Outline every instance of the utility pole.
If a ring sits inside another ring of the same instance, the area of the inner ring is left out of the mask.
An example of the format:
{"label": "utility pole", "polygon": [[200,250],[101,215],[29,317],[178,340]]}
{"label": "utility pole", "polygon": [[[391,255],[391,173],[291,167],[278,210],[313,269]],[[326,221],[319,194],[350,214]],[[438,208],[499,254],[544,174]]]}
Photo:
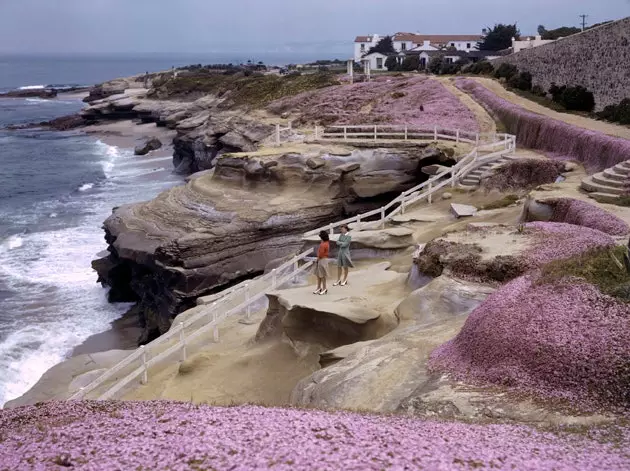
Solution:
{"label": "utility pole", "polygon": [[583,14],[579,16],[582,20],[582,31],[585,31],[586,25],[586,18],[589,16],[585,14]]}

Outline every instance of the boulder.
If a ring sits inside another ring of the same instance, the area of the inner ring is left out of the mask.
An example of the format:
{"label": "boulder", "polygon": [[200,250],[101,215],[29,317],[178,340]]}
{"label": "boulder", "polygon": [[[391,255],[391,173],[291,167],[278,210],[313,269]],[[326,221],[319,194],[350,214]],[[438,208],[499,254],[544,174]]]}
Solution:
{"label": "boulder", "polygon": [[135,155],[143,156],[149,153],[162,147],[162,143],[158,137],[154,137],[149,139],[148,139],[141,145],[136,147],[134,151]]}
{"label": "boulder", "polygon": [[474,216],[478,211],[476,207],[468,205],[458,204],[453,203],[451,206],[451,211],[456,218],[469,217]]}
{"label": "boulder", "polygon": [[449,200],[453,198],[453,197],[452,193],[446,192],[442,194],[442,199],[445,200]]}

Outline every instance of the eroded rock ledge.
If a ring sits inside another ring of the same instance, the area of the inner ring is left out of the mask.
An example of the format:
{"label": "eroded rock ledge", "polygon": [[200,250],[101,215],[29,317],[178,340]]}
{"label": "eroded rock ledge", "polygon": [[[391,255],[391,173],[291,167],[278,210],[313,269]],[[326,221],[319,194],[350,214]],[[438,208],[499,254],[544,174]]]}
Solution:
{"label": "eroded rock ledge", "polygon": [[190,179],[187,185],[166,191],[150,202],[118,207],[104,225],[110,253],[109,257],[94,262],[100,281],[111,287],[110,298],[116,301],[138,301],[145,331],[142,342],[168,330],[172,317],[193,306],[196,298],[263,271],[268,262],[300,251],[304,232],[354,213],[377,207],[424,178],[419,169],[429,161],[444,159],[440,151],[430,148],[409,151],[377,150],[352,151],[337,156],[321,148],[306,154],[294,153],[274,156],[224,157],[218,159],[213,172]]}

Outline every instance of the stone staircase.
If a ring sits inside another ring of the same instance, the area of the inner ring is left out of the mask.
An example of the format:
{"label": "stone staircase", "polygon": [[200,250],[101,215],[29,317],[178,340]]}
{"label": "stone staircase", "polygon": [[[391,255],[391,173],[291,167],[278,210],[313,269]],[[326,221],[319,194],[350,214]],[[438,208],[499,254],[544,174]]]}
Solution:
{"label": "stone staircase", "polygon": [[520,157],[516,155],[507,155],[493,162],[484,165],[467,174],[463,179],[458,182],[460,188],[465,189],[473,190],[479,187],[483,176],[487,173],[509,161],[519,159]]}
{"label": "stone staircase", "polygon": [[616,199],[627,192],[627,188],[630,183],[630,160],[620,163],[599,173],[595,174],[584,179],[581,184],[581,188],[585,191],[589,193],[589,196],[601,202],[612,201]]}

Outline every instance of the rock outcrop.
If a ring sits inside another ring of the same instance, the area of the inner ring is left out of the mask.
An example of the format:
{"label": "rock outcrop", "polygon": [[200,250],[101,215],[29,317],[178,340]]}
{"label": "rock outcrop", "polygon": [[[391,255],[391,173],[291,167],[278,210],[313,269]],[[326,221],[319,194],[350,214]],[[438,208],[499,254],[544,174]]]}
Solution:
{"label": "rock outcrop", "polygon": [[58,94],[57,90],[50,88],[44,88],[42,89],[23,89],[15,90],[0,94],[0,98],[38,98],[47,99],[56,98]]}
{"label": "rock outcrop", "polygon": [[[305,155],[293,154],[259,157],[218,157],[214,172],[190,179],[187,185],[166,191],[150,202],[119,207],[105,223],[106,237],[111,255],[94,263],[101,282],[112,287],[111,295],[118,300],[135,301],[140,303],[145,334],[143,341],[168,330],[172,317],[195,304],[196,298],[263,271],[268,262],[298,251],[303,246],[302,235],[306,231],[344,217],[350,208],[354,213],[383,205],[391,196],[414,186],[425,157],[435,159],[440,152],[430,148],[417,151],[356,151],[347,156],[336,156],[323,152]],[[379,180],[379,185],[367,192],[366,181]],[[308,161],[319,160],[325,164],[313,170]],[[390,183],[383,175],[390,175]],[[410,237],[404,244],[412,244]]]}
{"label": "rock outcrop", "polygon": [[162,143],[159,138],[154,137],[145,141],[145,143],[141,145],[136,147],[134,151],[135,155],[143,156],[146,155],[152,151],[160,149],[162,147]]}

